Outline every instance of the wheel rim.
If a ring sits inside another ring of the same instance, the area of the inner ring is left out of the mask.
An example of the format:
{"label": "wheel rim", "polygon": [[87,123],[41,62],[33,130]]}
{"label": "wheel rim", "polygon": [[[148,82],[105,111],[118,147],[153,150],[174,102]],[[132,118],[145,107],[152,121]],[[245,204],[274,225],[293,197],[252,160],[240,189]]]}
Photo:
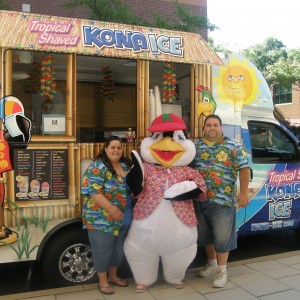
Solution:
{"label": "wheel rim", "polygon": [[92,256],[91,249],[88,245],[80,243],[72,245],[65,250],[60,257],[59,262],[59,270],[64,279],[71,282],[82,282],[86,281],[92,277],[95,273],[93,266]]}

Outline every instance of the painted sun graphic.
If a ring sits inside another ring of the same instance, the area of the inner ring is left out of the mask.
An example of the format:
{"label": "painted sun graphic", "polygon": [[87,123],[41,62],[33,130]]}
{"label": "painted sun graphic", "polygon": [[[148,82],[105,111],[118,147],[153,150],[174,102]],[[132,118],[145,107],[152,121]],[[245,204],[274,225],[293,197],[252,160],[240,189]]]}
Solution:
{"label": "painted sun graphic", "polygon": [[230,103],[234,103],[235,110],[241,110],[244,103],[245,105],[249,104],[254,101],[255,102],[259,102],[258,95],[260,94],[259,89],[259,85],[260,81],[257,77],[255,67],[250,65],[248,61],[243,58],[239,59],[232,55],[230,58],[228,65],[219,67],[218,73],[214,79],[214,84],[216,88],[216,95],[220,104],[221,102]]}

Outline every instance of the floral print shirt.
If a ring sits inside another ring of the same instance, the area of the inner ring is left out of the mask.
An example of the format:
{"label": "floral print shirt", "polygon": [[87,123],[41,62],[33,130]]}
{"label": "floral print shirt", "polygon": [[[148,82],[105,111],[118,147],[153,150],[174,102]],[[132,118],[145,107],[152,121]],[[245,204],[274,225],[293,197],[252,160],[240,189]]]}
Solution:
{"label": "floral print shirt", "polygon": [[[111,202],[124,212],[126,207],[126,197],[131,194],[126,183],[122,178],[112,174],[99,158],[93,162],[87,169],[84,174],[81,189],[81,193],[84,199],[82,211],[83,228],[93,230],[100,230],[117,236],[121,225],[122,221],[116,221],[112,220],[108,212],[100,207],[89,194],[97,194],[101,193]],[[121,164],[125,171],[129,169],[123,162],[122,164]]]}
{"label": "floral print shirt", "polygon": [[203,137],[201,137],[194,142],[196,148],[195,167],[200,173],[204,179],[207,187],[207,201],[209,201],[223,205],[232,206],[236,203],[236,182],[239,170],[243,168],[249,167],[246,151],[242,145],[236,141],[232,140],[225,136],[223,138],[211,146],[208,146],[203,139]]}
{"label": "floral print shirt", "polygon": [[[133,220],[139,220],[144,219],[150,216],[158,206],[163,197],[166,185],[171,186],[175,184],[186,180],[190,181],[194,181],[201,190],[203,192],[198,200],[205,200],[206,187],[203,179],[199,172],[187,166],[180,166],[167,168],[159,165],[144,163],[144,186],[142,191],[134,208],[134,213]],[[192,226],[197,226],[197,221],[194,208],[193,200],[187,200],[183,201],[171,201],[174,210],[180,220],[187,225]]]}

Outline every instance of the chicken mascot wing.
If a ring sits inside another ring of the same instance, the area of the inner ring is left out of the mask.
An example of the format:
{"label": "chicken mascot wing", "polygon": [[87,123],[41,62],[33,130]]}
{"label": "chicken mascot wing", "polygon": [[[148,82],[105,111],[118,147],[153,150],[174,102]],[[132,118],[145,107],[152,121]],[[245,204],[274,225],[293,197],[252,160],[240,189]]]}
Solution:
{"label": "chicken mascot wing", "polygon": [[134,165],[127,177],[127,182],[137,200],[134,209],[134,218],[127,238],[125,242],[125,253],[136,283],[136,292],[143,292],[157,280],[160,258],[162,263],[164,279],[176,288],[184,287],[182,282],[188,267],[195,257],[197,250],[197,222],[192,199],[201,201],[205,199],[206,187],[200,173],[187,165],[195,158],[196,150],[194,144],[186,138],[184,132],[186,125],[181,118],[173,114],[163,114],[154,119],[148,131],[152,133],[151,137],[147,137],[141,142],[140,153],[144,162],[134,150],[132,156]]}

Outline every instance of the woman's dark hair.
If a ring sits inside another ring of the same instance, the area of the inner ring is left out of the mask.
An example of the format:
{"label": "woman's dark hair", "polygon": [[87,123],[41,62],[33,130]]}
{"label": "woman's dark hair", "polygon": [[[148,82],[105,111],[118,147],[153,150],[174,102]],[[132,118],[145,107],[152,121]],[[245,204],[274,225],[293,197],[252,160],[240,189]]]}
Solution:
{"label": "woman's dark hair", "polygon": [[217,119],[219,122],[221,127],[222,125],[222,120],[221,119],[218,115],[212,114],[210,115],[209,115],[205,118],[204,123],[204,128],[206,124],[206,121],[209,119]]}
{"label": "woman's dark hair", "polygon": [[[111,162],[107,156],[105,149],[106,148],[110,145],[111,142],[116,140],[123,144],[123,139],[117,136],[111,136],[106,139],[105,138],[104,146],[100,153],[94,158],[97,159],[101,159],[101,160],[103,163],[109,170],[112,174],[116,176],[117,175],[111,163]],[[124,162],[129,168],[132,166],[132,162],[129,158],[128,160],[122,153],[121,159],[120,157],[120,162]]]}

